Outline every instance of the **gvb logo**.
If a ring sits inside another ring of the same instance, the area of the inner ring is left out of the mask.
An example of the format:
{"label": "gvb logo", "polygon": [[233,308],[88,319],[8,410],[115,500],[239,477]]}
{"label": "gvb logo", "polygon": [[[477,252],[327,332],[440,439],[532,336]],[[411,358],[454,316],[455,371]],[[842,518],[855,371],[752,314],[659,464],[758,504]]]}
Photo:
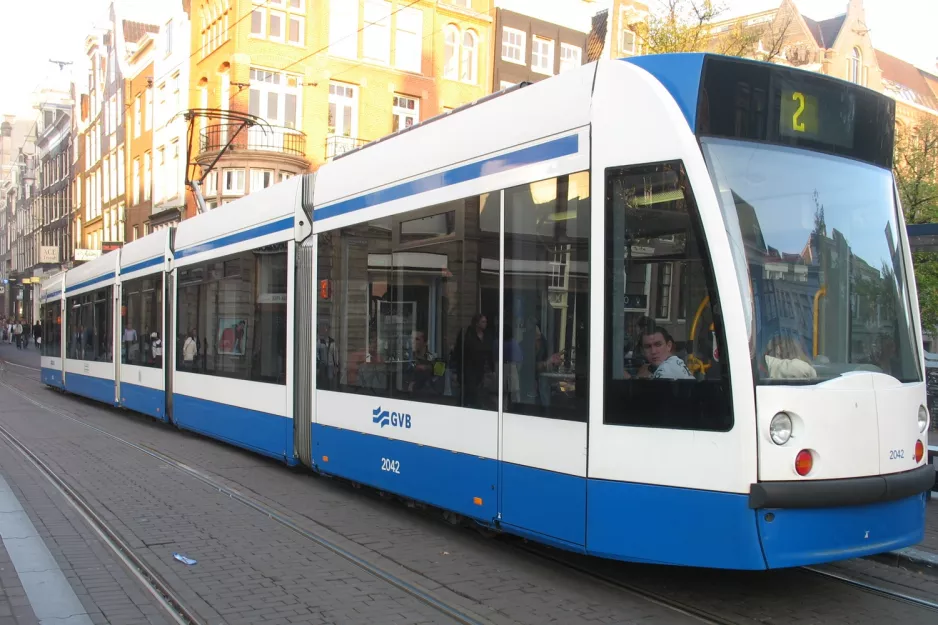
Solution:
{"label": "gvb logo", "polygon": [[373,423],[379,424],[381,428],[389,425],[393,427],[399,427],[409,429],[411,428],[411,414],[394,412],[383,410],[380,406],[373,410]]}

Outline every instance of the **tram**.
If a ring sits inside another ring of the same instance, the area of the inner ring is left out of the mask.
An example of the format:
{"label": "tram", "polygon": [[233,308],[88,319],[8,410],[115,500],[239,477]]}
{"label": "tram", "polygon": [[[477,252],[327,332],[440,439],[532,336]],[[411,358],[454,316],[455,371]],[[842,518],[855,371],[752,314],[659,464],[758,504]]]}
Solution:
{"label": "tram", "polygon": [[514,87],[347,153],[306,176],[293,178],[134,242],[45,282],[41,287],[44,333],[41,379],[50,386],[139,412],[239,447],[431,505],[484,526],[577,552],[628,561],[753,570],[788,567],[861,556],[915,544],[923,538],[926,492],[936,480],[923,455],[928,424],[921,330],[909,248],[892,173],[893,101],[858,85],[785,67],[705,54],[677,54],[595,62],[532,85]]}

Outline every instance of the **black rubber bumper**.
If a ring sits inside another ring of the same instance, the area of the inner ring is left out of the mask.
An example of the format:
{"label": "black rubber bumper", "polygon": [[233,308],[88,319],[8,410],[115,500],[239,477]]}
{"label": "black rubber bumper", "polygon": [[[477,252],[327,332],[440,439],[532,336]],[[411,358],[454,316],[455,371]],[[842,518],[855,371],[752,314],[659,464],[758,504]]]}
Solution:
{"label": "black rubber bumper", "polygon": [[860,505],[898,500],[931,490],[935,486],[936,474],[934,466],[927,464],[916,469],[901,473],[846,479],[807,481],[763,482],[750,484],[749,505],[750,509],[775,508],[817,508]]}

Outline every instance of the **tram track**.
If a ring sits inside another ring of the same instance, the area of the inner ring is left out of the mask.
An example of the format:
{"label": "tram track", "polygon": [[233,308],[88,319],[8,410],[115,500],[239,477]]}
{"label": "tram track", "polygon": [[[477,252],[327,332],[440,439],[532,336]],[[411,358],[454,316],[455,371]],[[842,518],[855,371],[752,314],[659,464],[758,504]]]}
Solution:
{"label": "tram track", "polygon": [[[35,399],[26,392],[3,379],[3,374],[9,373],[21,378],[35,381],[32,373],[40,369],[0,360],[0,385],[40,408],[98,433],[149,456],[182,472],[278,523],[376,577],[390,584],[456,622],[468,625],[490,623],[486,618],[434,596],[430,591],[404,579],[379,565],[351,552],[323,534],[300,525],[283,512],[257,499],[225,484],[204,472],[157,449],[128,441],[102,428]],[[519,551],[559,566],[578,575],[693,619],[699,622],[717,625],[736,625],[748,619],[730,618],[638,583],[621,579],[590,566],[573,561],[569,556],[546,547],[517,542],[511,546]],[[870,594],[932,612],[938,613],[938,603],[813,567],[800,567],[806,573]],[[14,447],[18,448],[8,430],[0,425],[0,436]],[[198,623],[198,620],[180,620],[176,622]],[[7,369],[6,365],[12,365],[19,370]],[[29,457],[30,450],[23,448],[24,453]],[[49,477],[57,487],[61,489],[55,479]],[[88,523],[94,526],[93,518]],[[308,520],[318,525],[314,519]]]}
{"label": "tram track", "polygon": [[[409,596],[430,607],[454,622],[464,625],[492,625],[492,621],[472,611],[439,598],[431,591],[409,581],[379,565],[351,552],[323,534],[301,526],[282,512],[211,477],[203,472],[160,451],[129,441],[37,400],[0,378],[0,386],[14,393],[39,408],[98,433],[172,467],[272,520],[357,567],[400,590]],[[36,455],[0,425],[0,438],[6,439],[38,466],[45,476],[49,479],[86,513],[90,524],[114,542],[119,553],[129,555],[135,567],[148,572],[143,576],[152,587],[152,581],[159,583],[159,590],[168,597],[174,597],[171,589],[136,556],[119,537],[62,478],[58,476]],[[178,605],[180,613],[187,614],[188,621],[177,621],[184,623],[202,623],[177,600],[173,599],[173,606]],[[0,376],[8,371],[4,367],[0,367]],[[15,364],[0,361],[2,365]]]}

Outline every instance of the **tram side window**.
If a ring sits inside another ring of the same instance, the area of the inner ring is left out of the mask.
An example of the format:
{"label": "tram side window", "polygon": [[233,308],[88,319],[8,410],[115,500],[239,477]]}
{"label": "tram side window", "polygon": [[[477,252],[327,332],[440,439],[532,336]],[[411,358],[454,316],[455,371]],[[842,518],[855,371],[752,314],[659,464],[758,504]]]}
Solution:
{"label": "tram side window", "polygon": [[128,281],[122,285],[121,362],[124,364],[160,368],[162,364],[162,341],[163,309],[162,298],[163,274],[154,275]]}
{"label": "tram side window", "polygon": [[513,413],[586,422],[588,411],[589,236],[590,226],[589,172],[540,181],[506,190],[504,196],[505,252],[504,303],[504,410]]}
{"label": "tram side window", "polygon": [[67,299],[68,319],[68,328],[67,357],[71,359],[102,362],[112,362],[112,299],[113,287],[110,286]]}
{"label": "tram side window", "polygon": [[499,208],[498,193],[451,202],[318,234],[317,356],[317,389],[489,410],[498,410],[498,358],[497,343],[499,315]]}
{"label": "tram side window", "polygon": [[61,329],[61,301],[54,301],[42,305],[41,315],[42,323],[41,348],[40,351],[42,356],[53,357],[60,357],[61,353],[60,351],[61,347],[60,339]]}
{"label": "tram side window", "polygon": [[700,219],[681,163],[673,163],[606,170],[606,268],[609,276],[606,287],[606,378],[604,396],[604,423],[611,424],[681,429],[725,431],[733,427],[729,381],[720,317],[712,314],[718,302]]}
{"label": "tram side window", "polygon": [[179,371],[286,385],[287,265],[286,244],[280,243],[181,268],[178,272],[176,358],[176,366]]}

